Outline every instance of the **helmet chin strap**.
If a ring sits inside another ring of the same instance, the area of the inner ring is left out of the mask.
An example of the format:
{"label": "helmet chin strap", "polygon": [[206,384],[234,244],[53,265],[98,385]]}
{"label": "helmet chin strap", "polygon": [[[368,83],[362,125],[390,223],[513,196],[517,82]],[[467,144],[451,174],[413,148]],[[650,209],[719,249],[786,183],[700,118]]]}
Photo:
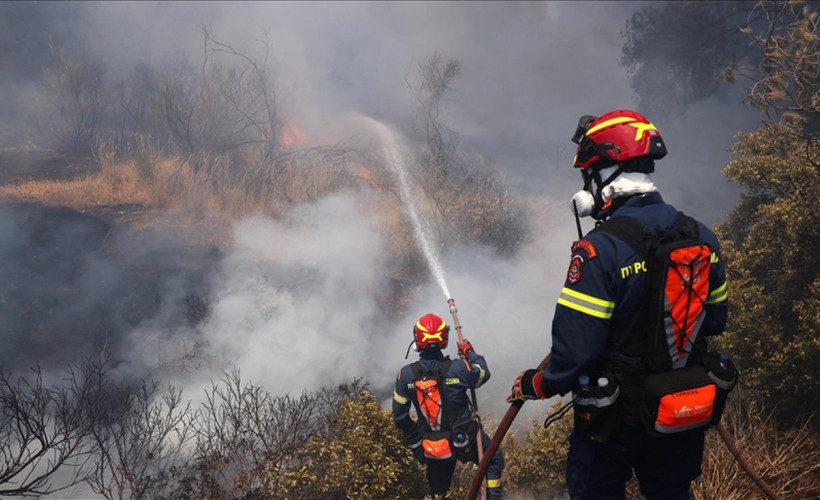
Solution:
{"label": "helmet chin strap", "polygon": [[419,352],[419,349],[415,342],[415,339],[413,339],[410,344],[409,344],[406,352],[405,359],[407,359],[408,358],[411,347],[412,347],[415,352]]}
{"label": "helmet chin strap", "polygon": [[594,202],[594,207],[590,215],[597,220],[601,220],[602,216],[606,214],[601,213],[606,202],[603,198],[603,189],[608,185],[624,171],[623,166],[619,163],[616,169],[605,180],[601,181],[600,176],[600,172],[595,172],[593,179],[597,188],[595,193],[593,196]]}

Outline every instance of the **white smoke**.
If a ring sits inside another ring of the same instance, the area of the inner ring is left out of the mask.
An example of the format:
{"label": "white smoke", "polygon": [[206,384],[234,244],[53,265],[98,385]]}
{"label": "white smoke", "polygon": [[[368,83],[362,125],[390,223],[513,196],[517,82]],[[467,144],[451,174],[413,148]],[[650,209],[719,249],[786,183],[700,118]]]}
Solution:
{"label": "white smoke", "polygon": [[381,238],[375,219],[352,196],[340,194],[297,208],[283,221],[259,217],[242,220],[233,228],[234,243],[212,277],[213,301],[210,315],[200,331],[207,361],[207,373],[219,378],[219,371],[238,369],[243,380],[255,384],[276,395],[295,394],[349,381],[368,372],[381,346],[376,295],[383,286],[384,277],[380,274]]}

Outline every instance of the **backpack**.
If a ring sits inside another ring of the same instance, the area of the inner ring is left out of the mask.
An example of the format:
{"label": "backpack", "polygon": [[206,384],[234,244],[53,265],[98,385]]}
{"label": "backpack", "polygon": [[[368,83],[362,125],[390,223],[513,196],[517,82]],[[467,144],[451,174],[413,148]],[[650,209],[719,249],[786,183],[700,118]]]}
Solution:
{"label": "backpack", "polygon": [[[705,306],[709,291],[709,278],[712,251],[708,244],[700,238],[697,222],[692,218],[678,211],[678,219],[674,228],[661,234],[656,234],[633,219],[625,217],[613,218],[598,226],[594,231],[606,231],[626,242],[644,259],[643,263],[635,264],[634,271],[646,271],[649,281],[647,295],[642,304],[643,308],[630,323],[613,341],[628,355],[643,358],[648,373],[656,373],[685,367],[697,362],[704,344],[698,334],[705,315]],[[644,336],[634,334],[635,330],[645,332]]]}
{"label": "backpack", "polygon": [[476,430],[473,426],[473,421],[457,422],[459,416],[446,396],[444,389],[446,381],[446,375],[453,360],[448,357],[439,363],[436,370],[426,370],[418,360],[410,365],[414,378],[415,398],[414,402],[419,419],[423,424],[423,432],[422,445],[426,459],[437,461],[468,460],[472,445],[472,436]]}
{"label": "backpack", "polygon": [[719,420],[729,392],[734,386],[737,374],[733,366],[713,370],[715,354],[709,353],[705,338],[699,336],[709,292],[709,277],[713,254],[709,244],[700,238],[697,221],[679,211],[674,229],[657,234],[632,219],[625,217],[613,218],[598,226],[594,231],[606,231],[616,236],[631,246],[645,260],[635,265],[635,272],[646,271],[649,282],[640,310],[624,328],[613,332],[611,343],[614,351],[642,360],[642,368],[638,382],[638,409],[634,411],[651,435],[664,435],[716,424]]}
{"label": "backpack", "polygon": [[421,363],[417,361],[411,364],[411,368],[414,379],[416,410],[420,418],[424,421],[425,429],[431,431],[450,430],[450,418],[454,417],[449,410],[449,405],[445,398],[443,389],[445,376],[452,362],[448,357],[438,364],[438,369],[434,371],[426,370]]}

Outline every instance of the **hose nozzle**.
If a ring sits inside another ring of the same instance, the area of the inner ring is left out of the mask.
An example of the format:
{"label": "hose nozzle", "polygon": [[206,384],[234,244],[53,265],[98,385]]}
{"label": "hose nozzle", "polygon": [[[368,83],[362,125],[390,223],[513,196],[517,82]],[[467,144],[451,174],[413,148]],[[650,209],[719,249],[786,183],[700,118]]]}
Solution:
{"label": "hose nozzle", "polygon": [[456,313],[457,311],[457,309],[454,302],[454,299],[450,298],[447,302],[449,307],[449,311],[452,313]]}

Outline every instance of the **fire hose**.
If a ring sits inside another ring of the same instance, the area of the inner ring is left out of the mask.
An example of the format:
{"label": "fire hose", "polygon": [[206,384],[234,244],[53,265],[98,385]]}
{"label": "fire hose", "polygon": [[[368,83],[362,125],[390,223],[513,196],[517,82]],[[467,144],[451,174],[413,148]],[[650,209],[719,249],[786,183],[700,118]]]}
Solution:
{"label": "fire hose", "polygon": [[[477,451],[480,463],[484,457],[482,430],[478,413],[475,388],[470,387],[474,419],[479,423],[477,433]],[[447,300],[449,310],[453,318],[454,327],[457,334],[459,343],[463,344],[464,340],[460,323],[458,317],[458,311],[455,305],[453,297]],[[481,498],[484,499],[486,495],[486,489],[484,488],[483,473],[479,479],[478,489],[481,488]],[[462,357],[468,372],[473,369],[466,357]],[[475,498],[476,491],[471,498]]]}
{"label": "fire hose", "polygon": [[[474,500],[483,482],[483,478],[489,465],[490,459],[495,453],[509,428],[523,405],[524,401],[514,401],[510,406],[502,419],[488,444],[483,456],[479,461],[478,467],[472,478],[466,498],[468,500]],[[548,354],[546,358],[539,364],[537,369],[542,370],[546,367],[552,357]]]}
{"label": "fire hose", "polygon": [[[466,500],[475,500],[478,490],[481,486],[484,475],[489,465],[488,457],[492,456],[496,451],[524,402],[515,400],[508,409],[487,446],[484,456],[480,459],[478,467],[471,481]],[[743,457],[730,436],[722,424],[718,423],[716,428],[722,440],[742,469],[771,500],[783,500],[760,476]],[[544,370],[549,363],[551,355],[549,355],[538,365],[537,370]]]}

